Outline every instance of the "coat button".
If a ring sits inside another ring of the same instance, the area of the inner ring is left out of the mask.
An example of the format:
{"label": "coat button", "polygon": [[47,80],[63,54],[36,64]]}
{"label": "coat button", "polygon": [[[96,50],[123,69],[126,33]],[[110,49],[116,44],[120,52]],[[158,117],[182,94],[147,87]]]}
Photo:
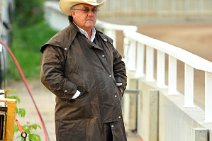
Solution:
{"label": "coat button", "polygon": [[112,76],[113,75],[109,75],[110,79]]}
{"label": "coat button", "polygon": [[105,56],[106,55],[102,55],[103,59]]}
{"label": "coat button", "polygon": [[121,116],[118,116],[119,119],[121,119]]}
{"label": "coat button", "polygon": [[104,41],[107,42],[107,39],[105,37]]}
{"label": "coat button", "polygon": [[111,127],[112,128],[115,126],[112,124]]}
{"label": "coat button", "polygon": [[115,95],[115,98],[117,98],[117,95]]}
{"label": "coat button", "polygon": [[64,48],[65,51],[67,51],[67,48]]}
{"label": "coat button", "polygon": [[67,91],[69,90],[64,90],[65,93],[69,92]]}

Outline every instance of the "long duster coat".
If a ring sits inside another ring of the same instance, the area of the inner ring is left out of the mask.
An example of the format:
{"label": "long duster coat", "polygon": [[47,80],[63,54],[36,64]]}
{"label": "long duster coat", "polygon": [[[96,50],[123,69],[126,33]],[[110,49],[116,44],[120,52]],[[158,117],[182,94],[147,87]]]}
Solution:
{"label": "long duster coat", "polygon": [[[113,141],[127,141],[122,117],[121,106],[121,98],[126,86],[126,72],[124,63],[121,56],[113,46],[112,44],[112,40],[101,32],[97,30],[95,38],[95,43],[89,41],[84,35],[80,33],[77,27],[72,23],[63,30],[59,32],[49,40],[46,44],[41,47],[42,56],[41,71],[41,81],[50,91],[56,95],[55,117],[56,135],[57,141],[105,141],[105,134],[103,131],[103,125],[106,123],[112,123],[111,128],[113,137]],[[78,89],[82,94],[77,98],[72,100],[72,97],[75,93]],[[117,83],[122,83],[122,86],[117,86]]]}

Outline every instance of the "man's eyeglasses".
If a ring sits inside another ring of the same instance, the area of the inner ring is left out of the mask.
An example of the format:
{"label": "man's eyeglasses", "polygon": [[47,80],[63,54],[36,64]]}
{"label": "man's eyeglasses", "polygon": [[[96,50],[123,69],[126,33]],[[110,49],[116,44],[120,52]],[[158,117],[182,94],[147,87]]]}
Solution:
{"label": "man's eyeglasses", "polygon": [[98,8],[93,8],[91,9],[87,7],[83,7],[85,8],[71,8],[71,10],[77,10],[85,12],[83,13],[87,13],[91,12],[96,14],[98,12]]}

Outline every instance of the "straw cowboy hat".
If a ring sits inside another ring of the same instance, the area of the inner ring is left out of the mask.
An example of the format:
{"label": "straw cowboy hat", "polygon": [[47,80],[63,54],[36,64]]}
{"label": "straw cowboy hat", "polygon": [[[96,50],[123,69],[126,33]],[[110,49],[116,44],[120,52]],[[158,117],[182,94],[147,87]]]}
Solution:
{"label": "straw cowboy hat", "polygon": [[59,3],[60,8],[64,14],[69,15],[70,15],[71,7],[75,5],[83,3],[83,4],[87,4],[95,6],[101,6],[104,2],[104,0],[100,0],[102,1],[100,3],[99,0],[60,0]]}

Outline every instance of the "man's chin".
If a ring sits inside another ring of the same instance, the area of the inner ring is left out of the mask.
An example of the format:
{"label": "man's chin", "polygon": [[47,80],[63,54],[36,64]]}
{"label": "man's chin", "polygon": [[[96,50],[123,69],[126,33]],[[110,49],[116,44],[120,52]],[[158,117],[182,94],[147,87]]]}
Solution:
{"label": "man's chin", "polygon": [[88,23],[87,26],[88,28],[92,28],[96,25],[93,23]]}

